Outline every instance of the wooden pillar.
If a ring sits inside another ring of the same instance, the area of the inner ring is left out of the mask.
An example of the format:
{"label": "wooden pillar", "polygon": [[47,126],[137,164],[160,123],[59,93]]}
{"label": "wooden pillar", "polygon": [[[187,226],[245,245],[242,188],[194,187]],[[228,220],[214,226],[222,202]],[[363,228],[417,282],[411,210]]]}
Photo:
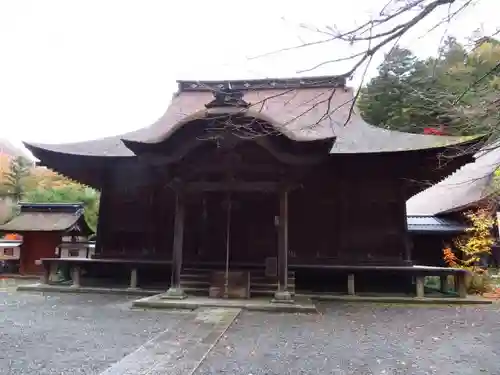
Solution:
{"label": "wooden pillar", "polygon": [[[405,240],[404,259],[406,263],[411,264],[412,262],[413,242],[413,241],[407,232]],[[405,225],[407,225],[407,221],[405,219]]]}
{"label": "wooden pillar", "polygon": [[99,204],[98,215],[98,220],[96,230],[95,253],[101,255],[103,252],[103,237],[106,225],[106,217],[108,214],[108,200],[110,192],[111,187],[110,180],[110,172],[106,167],[102,174],[102,183],[103,185],[101,191]]}
{"label": "wooden pillar", "polygon": [[417,275],[416,278],[416,294],[417,298],[423,298],[425,293],[424,292],[424,286],[425,276],[421,275]]}
{"label": "wooden pillar", "polygon": [[353,274],[348,274],[348,295],[355,295],[355,275]]}
{"label": "wooden pillar", "polygon": [[130,289],[137,289],[138,283],[138,276],[137,267],[136,269],[135,267],[131,269],[130,282],[129,290]]}
{"label": "wooden pillar", "polygon": [[174,236],[172,254],[172,266],[171,283],[170,287],[164,296],[165,298],[180,299],[186,298],[186,295],[182,289],[180,283],[180,278],[182,266],[182,257],[185,217],[185,205],[183,192],[178,190],[176,197],[174,228]]}
{"label": "wooden pillar", "polygon": [[289,303],[293,302],[291,294],[288,290],[288,191],[284,189],[280,191],[279,200],[280,212],[279,216],[278,237],[278,289],[274,296],[273,302],[280,302]]}
{"label": "wooden pillar", "polygon": [[74,265],[72,268],[72,287],[77,288],[81,287],[81,273],[80,266],[78,265]]}

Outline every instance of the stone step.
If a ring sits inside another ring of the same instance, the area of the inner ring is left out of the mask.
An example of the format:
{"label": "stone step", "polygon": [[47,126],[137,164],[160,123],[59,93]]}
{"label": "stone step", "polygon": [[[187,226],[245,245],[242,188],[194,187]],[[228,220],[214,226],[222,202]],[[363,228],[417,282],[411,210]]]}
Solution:
{"label": "stone step", "polygon": [[[270,289],[268,290],[251,290],[250,293],[251,297],[260,296],[274,296],[275,292],[276,294],[276,289]],[[287,290],[289,291],[292,296],[295,295],[295,291],[292,289]]]}
{"label": "stone step", "polygon": [[[250,288],[250,295],[251,297],[260,296],[267,296],[272,297],[276,292],[277,288],[262,289],[256,289]],[[183,287],[184,291],[189,294],[197,295],[202,296],[208,296],[208,288],[203,288],[191,286],[192,287]],[[293,288],[289,288],[288,291],[293,295],[295,295],[295,289]]]}
{"label": "stone step", "polygon": [[182,280],[182,278],[180,282],[182,286],[183,285],[204,285],[209,286],[210,284],[210,282],[209,281],[195,280]]}
{"label": "stone step", "polygon": [[[277,289],[276,288],[264,289],[252,289],[251,287],[250,292],[250,296],[272,296],[276,293]],[[183,289],[186,293],[195,295],[208,296],[209,292],[208,288],[188,287],[183,288]],[[295,294],[295,290],[293,288],[289,288],[289,292],[293,295]]]}
{"label": "stone step", "polygon": [[187,273],[181,273],[181,278],[197,278],[195,279],[203,278],[207,278],[211,275],[208,274],[206,274],[200,273],[201,274]]}
{"label": "stone step", "polygon": [[[209,274],[181,274],[181,281],[192,282],[209,282]],[[260,284],[271,284],[276,285],[278,282],[277,278],[273,277],[261,276],[254,276],[252,275],[250,279],[251,284],[257,285]],[[288,284],[295,284],[295,277],[289,275],[288,280]]]}
{"label": "stone step", "polygon": [[[250,279],[255,280],[278,280],[278,277],[270,276],[262,276],[250,275]],[[288,280],[295,279],[295,275],[288,275]]]}
{"label": "stone step", "polygon": [[[252,288],[264,288],[277,288],[279,284],[280,283],[251,283],[250,286]],[[291,289],[291,287],[295,287],[295,283],[293,282],[289,282],[288,285]]]}
{"label": "stone step", "polygon": [[199,268],[183,268],[182,271],[185,272],[202,273],[208,273],[214,270],[209,269]]}
{"label": "stone step", "polygon": [[183,287],[184,292],[188,294],[207,296],[208,296],[209,291],[208,287],[196,287],[190,286],[192,287]]}
{"label": "stone step", "polygon": [[[203,274],[203,273],[198,274],[188,273],[181,273],[181,278],[192,279],[210,278],[211,274],[207,273]],[[249,278],[253,281],[257,281],[262,282],[269,281],[278,280],[278,277],[273,277],[261,275],[257,275],[251,274]],[[288,275],[288,280],[294,280],[296,276],[292,275]]]}
{"label": "stone step", "polygon": [[[206,281],[181,281],[181,286],[184,288],[190,287],[201,288],[207,288],[207,290],[210,286],[210,282]],[[261,290],[273,289],[274,290],[278,288],[278,283],[251,283],[250,288],[250,289]],[[291,290],[295,288],[295,284],[293,283],[289,283],[288,286]]]}
{"label": "stone step", "polygon": [[[214,271],[222,272],[225,270],[223,269],[219,269],[197,268],[183,268],[181,273],[196,274],[208,274]],[[259,277],[270,277],[265,275],[265,270],[255,269],[257,270],[249,270],[252,276]],[[289,278],[295,275],[295,271],[288,271]]]}

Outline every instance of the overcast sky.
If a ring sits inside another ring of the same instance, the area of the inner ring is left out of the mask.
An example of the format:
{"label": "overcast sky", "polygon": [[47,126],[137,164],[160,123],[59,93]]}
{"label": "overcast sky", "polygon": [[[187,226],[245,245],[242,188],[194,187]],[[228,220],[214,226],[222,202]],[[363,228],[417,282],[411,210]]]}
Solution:
{"label": "overcast sky", "polygon": [[[156,0],[0,0],[0,137],[48,143],[70,142],[117,134],[147,126],[163,114],[176,87],[175,79],[235,79],[296,76],[298,71],[310,68],[320,62],[350,53],[345,47],[328,45],[249,60],[250,57],[320,38],[316,35],[298,26],[303,23],[320,27],[335,24],[344,29],[364,20],[388,0],[310,0],[306,1],[254,0],[249,2],[192,0],[174,1]],[[477,6],[470,9],[448,27],[448,33],[464,38],[480,26],[489,34],[499,25],[500,0],[481,0]],[[435,54],[445,29],[438,29],[431,33],[425,31],[445,15],[447,9],[443,9],[402,40],[402,44],[410,47],[421,56]],[[326,65],[305,75],[338,74],[346,70],[345,65]],[[372,64],[371,73],[380,61],[380,55]]]}

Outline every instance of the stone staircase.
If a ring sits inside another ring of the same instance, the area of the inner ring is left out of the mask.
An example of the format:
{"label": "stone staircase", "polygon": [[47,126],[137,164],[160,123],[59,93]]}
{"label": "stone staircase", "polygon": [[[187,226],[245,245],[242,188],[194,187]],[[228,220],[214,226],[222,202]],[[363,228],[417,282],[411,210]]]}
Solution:
{"label": "stone staircase", "polygon": [[[203,268],[186,268],[182,270],[180,280],[181,286],[187,294],[208,296],[210,285],[210,276],[213,269]],[[255,297],[260,296],[267,296],[272,297],[278,288],[278,279],[274,276],[266,276],[264,269],[260,270],[250,270],[250,295]],[[288,271],[288,289],[293,295],[295,292],[295,273],[292,271]]]}
{"label": "stone staircase", "polygon": [[180,277],[180,282],[181,286],[187,294],[202,295],[208,295],[208,291],[210,286],[210,269],[196,268],[186,268],[182,270]]}
{"label": "stone staircase", "polygon": [[[274,296],[274,294],[278,288],[278,278],[274,276],[266,276],[264,270],[256,270],[251,272],[250,281],[250,290],[251,296]],[[292,271],[288,271],[288,289],[290,293],[295,294],[295,273]]]}

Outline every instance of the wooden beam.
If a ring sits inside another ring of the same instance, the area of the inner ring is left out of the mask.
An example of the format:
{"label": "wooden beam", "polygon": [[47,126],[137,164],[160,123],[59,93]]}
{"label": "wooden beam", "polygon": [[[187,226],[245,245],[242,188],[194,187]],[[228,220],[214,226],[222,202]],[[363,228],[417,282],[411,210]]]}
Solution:
{"label": "wooden beam", "polygon": [[199,182],[195,182],[187,183],[185,187],[187,192],[200,192],[223,191],[231,191],[254,192],[276,192],[279,188],[279,184],[275,182],[267,182],[257,181],[253,182],[249,181],[229,181],[215,182],[201,181]]}
{"label": "wooden beam", "polygon": [[183,178],[192,176],[196,176],[201,175],[207,173],[226,173],[227,171],[231,171],[235,174],[242,173],[278,173],[280,168],[274,165],[259,163],[261,164],[244,164],[242,163],[234,164],[226,162],[216,164],[206,164],[188,165],[184,166],[180,172]]}

